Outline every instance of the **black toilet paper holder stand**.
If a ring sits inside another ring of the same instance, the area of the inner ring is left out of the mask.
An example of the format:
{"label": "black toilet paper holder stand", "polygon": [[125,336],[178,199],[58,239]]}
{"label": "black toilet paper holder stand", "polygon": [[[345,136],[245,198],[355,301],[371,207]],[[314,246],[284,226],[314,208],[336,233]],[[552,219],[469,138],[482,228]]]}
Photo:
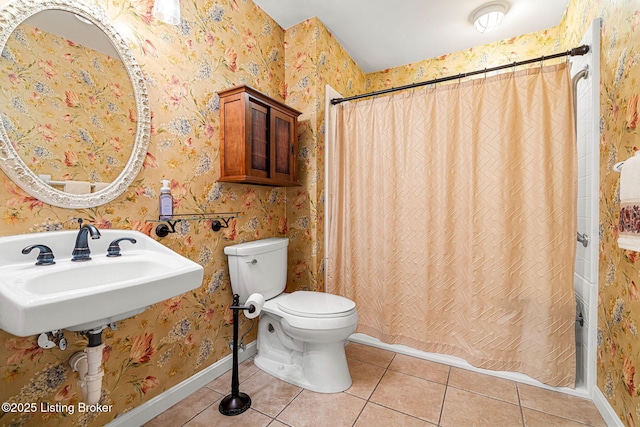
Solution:
{"label": "black toilet paper holder stand", "polygon": [[255,305],[243,306],[239,306],[239,295],[234,293],[232,306],[229,308],[233,310],[233,359],[232,372],[231,393],[223,398],[219,405],[219,410],[223,415],[230,416],[240,415],[250,408],[251,404],[251,398],[246,394],[239,391],[238,362],[238,342],[239,316],[238,312],[241,310],[246,310],[250,313],[254,313],[256,309]]}

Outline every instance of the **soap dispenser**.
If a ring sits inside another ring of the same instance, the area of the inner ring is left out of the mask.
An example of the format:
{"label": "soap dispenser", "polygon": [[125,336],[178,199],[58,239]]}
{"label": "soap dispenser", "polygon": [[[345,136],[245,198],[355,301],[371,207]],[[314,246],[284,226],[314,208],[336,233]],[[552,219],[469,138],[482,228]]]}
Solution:
{"label": "soap dispenser", "polygon": [[163,219],[165,220],[172,219],[173,215],[173,197],[171,194],[171,189],[169,185],[170,181],[168,180],[161,180],[162,184],[161,191],[159,199],[159,219]]}

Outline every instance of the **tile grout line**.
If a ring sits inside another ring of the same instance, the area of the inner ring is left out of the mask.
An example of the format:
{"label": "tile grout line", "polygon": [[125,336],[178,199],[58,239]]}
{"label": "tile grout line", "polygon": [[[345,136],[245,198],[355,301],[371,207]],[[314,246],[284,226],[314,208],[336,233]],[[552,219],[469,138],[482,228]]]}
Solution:
{"label": "tile grout line", "polygon": [[520,409],[520,411],[522,422],[522,426],[525,427],[526,427],[524,412],[520,396],[520,392],[519,387],[517,381],[516,384],[516,392],[518,400],[518,405]]}
{"label": "tile grout line", "polygon": [[437,423],[437,426],[441,426],[442,418],[444,411],[446,397],[449,386],[449,382],[451,375],[451,367],[449,367],[447,375],[447,379],[445,383],[445,388],[444,395],[443,395],[441,408],[439,416]]}
{"label": "tile grout line", "polygon": [[212,402],[212,403],[203,408],[202,410],[194,414],[194,415],[181,425],[181,427],[183,427],[187,425],[194,419],[203,412],[205,411],[216,403],[220,401],[225,395],[222,394],[215,390],[208,388],[206,384],[205,386],[201,388],[205,388],[208,390],[220,395],[220,397]]}
{"label": "tile grout line", "polygon": [[568,421],[572,423],[580,425],[586,427],[596,427],[591,422],[585,423],[581,421],[566,417],[567,416],[558,415],[533,408],[526,407],[522,407],[525,408],[531,411],[553,417]]}
{"label": "tile grout line", "polygon": [[[535,412],[547,415],[553,417],[558,418],[569,421],[576,424],[583,425],[586,427],[594,427],[594,424],[590,421],[584,422],[580,420],[573,418],[567,415],[562,415],[544,410],[531,406],[525,406],[520,403],[522,409],[523,417],[523,422],[526,427],[526,423],[524,420],[524,409]],[[520,400],[520,385],[528,386],[527,385],[516,381],[519,400]]]}
{"label": "tile grout line", "polygon": [[397,353],[394,353],[393,357],[392,357],[380,378],[371,392],[365,401],[365,404],[354,421],[353,425],[351,426],[355,426],[355,425],[362,414],[365,408],[370,401],[371,397],[372,397],[383,378],[389,370],[389,367],[397,355]]}
{"label": "tile grout line", "polygon": [[[370,402],[375,405],[375,403],[371,402],[371,398],[382,381],[384,377],[389,370],[389,367],[393,361],[396,357],[398,353],[393,353],[393,356],[385,368],[380,378],[371,392],[364,401],[364,405],[358,414],[358,415],[351,426],[355,426],[358,422],[358,420],[364,411],[364,408],[366,408],[368,403]],[[351,359],[359,362],[366,363],[372,366],[377,366],[357,359]],[[348,396],[359,397],[352,394],[347,393],[346,390],[342,392],[350,395]],[[382,366],[379,367],[382,368]]]}
{"label": "tile grout line", "polygon": [[[384,372],[383,374],[374,388],[365,401],[365,403],[355,419],[352,425],[352,427],[356,424],[358,420],[364,411],[365,407],[366,407],[370,400],[369,400],[373,394],[375,390],[379,384],[381,380],[384,375]],[[341,392],[344,393],[348,394],[345,389],[345,391]],[[385,372],[386,374],[386,370],[385,368]],[[395,354],[394,357],[395,359]],[[356,397],[358,396],[353,396]]]}
{"label": "tile grout line", "polygon": [[[299,387],[300,391],[291,399],[277,415],[273,417],[272,418],[272,422],[277,421],[283,424],[288,425],[289,425],[282,421],[277,419],[277,417],[283,413],[300,395],[304,390],[304,388]],[[265,414],[266,415],[270,417],[269,415]]]}
{"label": "tile grout line", "polygon": [[[208,405],[201,411],[196,414],[185,423],[181,425],[184,427],[190,422],[203,412],[212,406],[216,403],[220,402],[228,394],[223,394],[218,391],[208,387],[208,384],[202,387],[221,395],[221,397],[209,405]],[[276,418],[271,416],[255,409],[256,408],[250,407],[249,410],[253,410],[271,419],[270,424],[277,419]],[[258,371],[255,371],[242,380],[239,380],[239,386],[251,379]],[[252,357],[242,362],[239,366],[250,360],[253,365],[253,357]],[[232,372],[231,368],[230,370],[226,372]]]}
{"label": "tile grout line", "polygon": [[[435,427],[440,424],[433,424],[429,421],[423,419],[414,415],[407,413],[395,408],[377,402],[373,402],[370,400],[384,377],[389,371],[403,375],[416,378],[437,384],[445,385],[445,395],[443,395],[443,401],[440,413],[440,418],[441,418],[444,406],[444,399],[446,395],[446,391],[451,373],[451,367],[448,367],[447,378],[444,384],[437,381],[430,380],[425,378],[404,372],[391,369],[391,366],[395,358],[399,353],[394,353],[394,355],[385,368],[384,372],[369,396],[366,400],[367,403],[371,402],[373,404],[421,421],[425,422]],[[371,363],[367,361],[363,361],[358,359],[351,359],[359,362],[368,364],[372,366],[383,367]],[[355,424],[362,412],[362,410],[354,424]],[[351,396],[358,397],[353,395]]]}
{"label": "tile grout line", "polygon": [[354,427],[357,423],[358,420],[364,411],[365,408],[369,402],[370,401],[366,400],[365,403],[355,419],[352,425],[352,427]]}
{"label": "tile grout line", "polygon": [[[448,367],[447,378],[444,384],[418,376],[403,372],[394,370],[390,368],[395,358],[399,353],[394,352],[394,356],[387,365],[384,372],[373,389],[366,402],[388,409],[392,411],[426,423],[435,427],[438,425],[409,413],[403,411],[377,402],[373,402],[370,400],[384,377],[389,371],[392,372],[426,381],[445,386],[445,395],[451,373],[451,367]],[[374,364],[357,359],[352,359],[359,362],[368,364],[373,366],[382,367]],[[444,394],[443,397],[443,403],[441,407],[440,416],[441,418],[444,404]],[[355,424],[362,412],[362,410],[354,424]],[[353,395],[351,396],[358,397]]]}

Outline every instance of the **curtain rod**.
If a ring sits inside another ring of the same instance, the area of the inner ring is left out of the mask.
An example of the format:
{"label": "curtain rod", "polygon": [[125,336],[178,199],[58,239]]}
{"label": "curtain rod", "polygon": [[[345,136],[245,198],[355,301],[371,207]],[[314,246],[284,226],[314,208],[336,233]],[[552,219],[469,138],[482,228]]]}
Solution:
{"label": "curtain rod", "polygon": [[524,65],[540,62],[545,60],[559,58],[569,56],[581,56],[587,54],[590,48],[588,45],[583,45],[561,53],[560,53],[522,61],[484,69],[435,79],[423,82],[415,83],[368,93],[342,98],[333,98],[330,103],[334,105],[344,102],[369,97],[375,96],[392,92],[410,89],[427,85],[459,79],[471,76]]}

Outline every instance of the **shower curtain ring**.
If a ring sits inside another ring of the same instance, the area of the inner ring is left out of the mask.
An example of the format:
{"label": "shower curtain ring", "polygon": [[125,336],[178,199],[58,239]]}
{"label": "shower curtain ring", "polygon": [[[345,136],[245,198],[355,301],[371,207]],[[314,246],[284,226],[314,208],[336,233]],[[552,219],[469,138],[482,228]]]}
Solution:
{"label": "shower curtain ring", "polygon": [[543,67],[543,62],[545,58],[545,57],[546,56],[542,55],[540,61],[540,69],[544,68]]}

